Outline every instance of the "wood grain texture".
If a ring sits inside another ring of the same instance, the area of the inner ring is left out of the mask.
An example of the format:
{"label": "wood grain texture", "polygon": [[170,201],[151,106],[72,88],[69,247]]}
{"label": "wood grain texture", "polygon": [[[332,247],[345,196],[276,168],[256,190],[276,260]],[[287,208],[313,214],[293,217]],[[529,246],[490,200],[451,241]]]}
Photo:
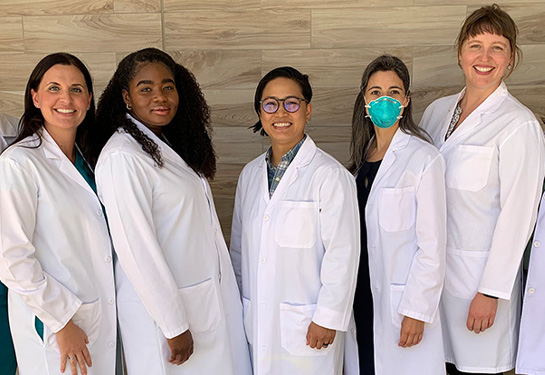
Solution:
{"label": "wood grain texture", "polygon": [[362,7],[362,8],[378,6],[384,7],[389,6],[413,6],[413,0],[336,0],[333,2],[330,0],[302,0],[295,2],[291,0],[278,0],[274,1],[266,0],[261,0],[261,5],[262,9],[289,8],[310,8],[314,9],[319,8],[335,8],[333,9],[352,7]]}
{"label": "wood grain texture", "polygon": [[2,16],[0,19],[0,52],[13,52],[24,51],[24,45],[23,26],[22,17],[15,16],[11,17],[6,17]]}
{"label": "wood grain texture", "polygon": [[466,15],[466,6],[426,6],[424,7],[377,7],[346,9],[312,9],[312,48],[319,48],[360,47],[379,46],[444,45],[453,41],[462,21]]}
{"label": "wood grain texture", "polygon": [[306,48],[310,47],[310,10],[279,11],[252,11],[243,12],[229,11],[188,11],[181,13],[165,13],[165,46],[166,50],[191,49],[255,49]]}
{"label": "wood grain texture", "polygon": [[523,56],[522,62],[515,70],[506,82],[510,87],[524,85],[545,85],[545,44],[543,45],[532,45],[522,46]]}
{"label": "wood grain texture", "polygon": [[457,63],[457,54],[453,44],[452,45],[433,47],[414,47],[414,55],[412,77],[412,83],[413,89],[419,87],[439,87],[452,86],[458,84],[464,84],[464,77],[462,72]]}
{"label": "wood grain texture", "polygon": [[182,51],[168,51],[171,56],[178,62],[190,70],[195,76],[201,87],[207,89],[254,89],[261,77],[261,51],[257,50],[186,50]]}
{"label": "wood grain texture", "polygon": [[410,70],[412,63],[412,53],[410,48],[406,47],[392,48],[386,46],[374,48],[319,49],[275,50],[262,50],[262,71],[263,75],[272,69],[280,66],[291,65],[309,76],[312,87],[358,87],[360,83],[362,74],[367,64],[379,55],[387,53],[397,56],[406,62]]}
{"label": "wood grain texture", "polygon": [[161,12],[161,0],[114,0],[114,9],[115,13],[138,13],[147,12],[156,13]]}
{"label": "wood grain texture", "polygon": [[20,92],[12,91],[0,91],[0,112],[8,114],[16,117],[20,117],[23,112],[24,91],[18,91]]}
{"label": "wood grain texture", "polygon": [[234,11],[234,10],[243,12],[251,10],[258,10],[261,8],[260,0],[208,0],[204,1],[200,0],[163,0],[164,4],[164,8],[166,12],[178,12],[191,10],[226,11]]}
{"label": "wood grain texture", "polygon": [[262,153],[262,138],[259,134],[253,133],[253,131],[245,126],[235,127],[225,127],[215,126],[213,135],[214,145],[218,159],[218,163],[241,164],[246,164]]}
{"label": "wood grain texture", "polygon": [[254,90],[204,90],[205,99],[211,107],[211,117],[213,126],[223,126],[246,127],[252,126],[258,119],[253,108],[253,102]]}
{"label": "wood grain texture", "polygon": [[161,48],[161,14],[110,14],[108,15],[96,15],[25,17],[25,26],[24,30],[25,46],[27,51],[47,53],[62,50],[73,52],[108,52],[131,51],[150,46]]}
{"label": "wood grain texture", "polygon": [[350,125],[353,111],[354,103],[359,90],[358,83],[350,88],[331,88],[323,87],[314,91],[314,96],[312,100],[313,110],[310,122],[312,127],[340,127]]}
{"label": "wood grain texture", "polygon": [[107,13],[113,12],[113,4],[114,0],[2,0],[0,3],[0,14],[5,15],[63,15]]}

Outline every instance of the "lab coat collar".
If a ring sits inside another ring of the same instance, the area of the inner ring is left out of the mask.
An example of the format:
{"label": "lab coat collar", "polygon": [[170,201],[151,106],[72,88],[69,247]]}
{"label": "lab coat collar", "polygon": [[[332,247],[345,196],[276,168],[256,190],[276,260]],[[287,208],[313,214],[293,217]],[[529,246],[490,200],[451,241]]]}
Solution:
{"label": "lab coat collar", "polygon": [[[447,140],[443,142],[440,148],[442,152],[447,148],[457,143],[454,141],[464,134],[478,126],[482,121],[482,116],[488,113],[492,113],[497,111],[509,94],[507,88],[506,84],[502,81],[496,90],[479,105],[450,136]],[[443,140],[449,126],[455,109],[457,104],[465,94],[466,88],[464,88],[457,96],[455,101],[450,106],[446,116],[443,121],[444,127],[444,131],[441,135]]]}
{"label": "lab coat collar", "polygon": [[[76,168],[74,165],[62,151],[55,141],[45,128],[44,126],[39,130],[42,140],[42,147],[45,157],[53,160],[57,160],[59,170],[87,191],[96,197],[95,193],[84,178]],[[75,145],[76,149],[79,146]]]}
{"label": "lab coat collar", "polygon": [[262,160],[259,166],[262,170],[260,173],[262,180],[262,196],[269,205],[273,205],[284,196],[289,186],[295,182],[298,176],[298,169],[307,166],[312,160],[316,152],[317,148],[311,137],[307,134],[306,140],[303,143],[297,154],[290,164],[282,178],[272,197],[269,198],[268,178],[267,176],[266,153],[262,154]]}
{"label": "lab coat collar", "polygon": [[409,142],[411,135],[405,133],[399,128],[398,128],[388,148],[377,172],[377,174],[371,188],[370,195],[374,192],[375,188],[380,182],[382,178],[386,175],[387,171],[391,168],[395,161],[397,152],[406,148]]}

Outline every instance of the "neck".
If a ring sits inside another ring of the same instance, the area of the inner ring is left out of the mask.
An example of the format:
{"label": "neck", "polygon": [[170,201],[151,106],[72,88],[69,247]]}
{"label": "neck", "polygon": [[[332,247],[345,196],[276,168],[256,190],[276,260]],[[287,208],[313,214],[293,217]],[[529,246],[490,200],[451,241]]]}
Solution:
{"label": "neck", "polygon": [[280,144],[276,142],[271,142],[271,160],[272,164],[276,167],[280,162],[283,156],[294,147],[299,142],[303,139],[304,135],[301,138],[294,143],[284,143]]}
{"label": "neck", "polygon": [[72,163],[75,163],[76,157],[75,141],[77,129],[63,129],[53,128],[45,125],[45,129],[50,135],[61,150],[67,157]]}
{"label": "neck", "polygon": [[465,93],[460,103],[463,113],[467,116],[488,98],[500,85],[494,87],[482,89],[478,89],[468,85],[466,85]]}
{"label": "neck", "polygon": [[396,132],[399,127],[399,123],[395,123],[392,127],[386,129],[375,126],[375,139],[372,145],[368,155],[367,160],[371,162],[382,160]]}

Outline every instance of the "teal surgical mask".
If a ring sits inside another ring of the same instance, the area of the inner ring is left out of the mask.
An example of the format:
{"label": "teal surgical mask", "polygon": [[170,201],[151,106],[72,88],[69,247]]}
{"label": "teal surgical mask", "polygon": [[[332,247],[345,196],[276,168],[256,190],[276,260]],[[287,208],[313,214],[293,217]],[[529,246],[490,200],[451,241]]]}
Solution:
{"label": "teal surgical mask", "polygon": [[372,101],[365,105],[367,109],[368,115],[365,117],[369,117],[374,124],[379,127],[384,129],[392,127],[401,117],[401,112],[404,107],[399,101],[394,98],[387,96],[383,96]]}

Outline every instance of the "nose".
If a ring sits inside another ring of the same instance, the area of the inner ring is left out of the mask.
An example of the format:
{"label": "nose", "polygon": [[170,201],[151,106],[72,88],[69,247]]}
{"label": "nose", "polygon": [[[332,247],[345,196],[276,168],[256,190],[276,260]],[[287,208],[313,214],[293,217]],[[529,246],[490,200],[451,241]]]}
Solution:
{"label": "nose", "polygon": [[157,102],[161,103],[166,101],[166,97],[162,91],[158,91],[154,97],[154,101]]}
{"label": "nose", "polygon": [[491,48],[484,48],[482,53],[481,58],[483,61],[488,61],[492,52]]}
{"label": "nose", "polygon": [[72,101],[72,97],[69,91],[66,90],[62,90],[60,93],[60,100],[64,103],[69,103]]}

